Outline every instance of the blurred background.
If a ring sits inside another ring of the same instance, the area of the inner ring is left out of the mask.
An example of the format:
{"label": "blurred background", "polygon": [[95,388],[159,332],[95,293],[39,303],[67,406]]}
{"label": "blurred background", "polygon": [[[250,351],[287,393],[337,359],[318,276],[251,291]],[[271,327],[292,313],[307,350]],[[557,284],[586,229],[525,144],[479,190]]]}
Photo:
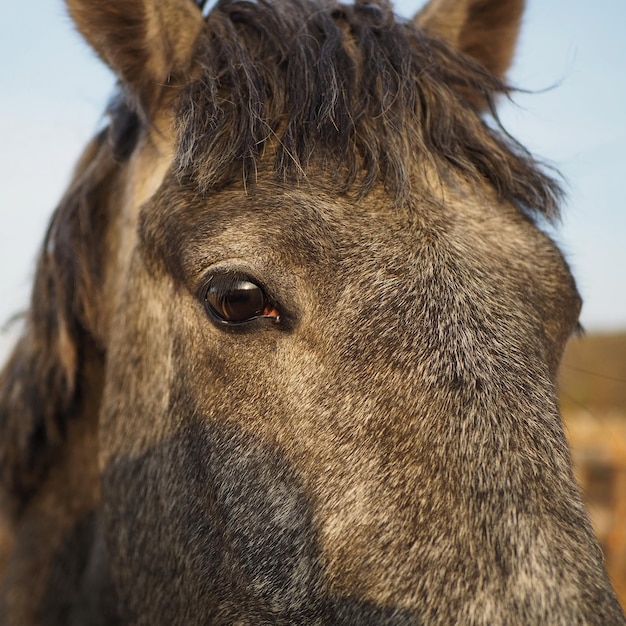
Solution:
{"label": "blurred background", "polygon": [[[572,445],[576,469],[622,603],[626,605],[626,331],[626,212],[623,199],[626,176],[626,48],[626,3],[613,0],[528,0],[516,61],[509,75],[511,83],[530,92],[516,95],[513,103],[503,102],[500,111],[504,126],[530,150],[562,173],[568,195],[562,224],[551,231],[569,260],[585,302],[581,318],[587,337],[571,341],[561,369],[561,397],[566,429]],[[112,76],[74,32],[61,0],[46,0],[36,3],[0,1],[0,57],[3,69],[0,97],[0,295],[0,362],[4,360],[19,331],[19,321],[8,323],[27,306],[35,257],[49,218],[68,181],[74,163],[86,141],[103,123],[102,112],[115,81]],[[410,17],[423,2],[404,0],[395,3],[399,14]]]}

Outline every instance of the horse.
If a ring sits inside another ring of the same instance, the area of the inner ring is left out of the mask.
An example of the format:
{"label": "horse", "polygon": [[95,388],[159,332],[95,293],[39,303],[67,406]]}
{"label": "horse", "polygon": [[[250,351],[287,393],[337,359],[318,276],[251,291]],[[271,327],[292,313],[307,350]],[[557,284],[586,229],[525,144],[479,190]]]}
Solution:
{"label": "horse", "polygon": [[211,9],[191,0],[66,0],[70,15],[87,42],[119,78],[119,89],[108,108],[108,125],[88,144],[50,223],[39,259],[23,333],[0,378],[0,471],[2,523],[1,625],[368,625],[625,624],[577,487],[559,412],[555,379],[564,344],[576,328],[581,301],[567,263],[542,226],[559,215],[559,183],[499,125],[495,101],[512,93],[504,77],[513,56],[524,0],[432,0],[410,20],[397,18],[386,0],[339,4],[332,0],[221,0]]}

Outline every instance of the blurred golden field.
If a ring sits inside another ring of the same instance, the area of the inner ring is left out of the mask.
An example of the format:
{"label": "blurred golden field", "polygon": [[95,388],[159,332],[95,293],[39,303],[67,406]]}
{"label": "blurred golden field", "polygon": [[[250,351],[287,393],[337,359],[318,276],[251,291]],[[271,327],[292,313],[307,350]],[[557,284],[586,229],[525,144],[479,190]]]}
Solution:
{"label": "blurred golden field", "polygon": [[575,471],[581,486],[593,524],[605,554],[607,567],[621,603],[626,609],[626,332],[575,338],[570,341],[561,365],[559,394],[566,430],[572,449]]}

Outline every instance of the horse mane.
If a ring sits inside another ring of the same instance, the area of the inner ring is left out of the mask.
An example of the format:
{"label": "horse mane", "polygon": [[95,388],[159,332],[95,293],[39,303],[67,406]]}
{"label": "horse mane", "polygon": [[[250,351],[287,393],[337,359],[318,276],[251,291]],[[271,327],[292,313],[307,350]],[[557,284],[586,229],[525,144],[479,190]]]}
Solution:
{"label": "horse mane", "polygon": [[111,186],[120,166],[131,153],[138,135],[139,121],[120,96],[113,98],[108,109],[111,123],[90,142],[78,163],[72,180],[51,219],[37,263],[31,299],[22,336],[0,374],[0,488],[23,502],[37,488],[55,452],[65,439],[68,418],[78,412],[85,382],[81,374],[86,358],[104,358],[104,349],[97,340],[98,321],[97,296],[103,277],[105,250],[104,234],[108,218],[108,201]]}
{"label": "horse mane", "polygon": [[470,58],[420,30],[410,22],[397,19],[386,2],[349,5],[302,0],[286,2],[224,0],[209,13],[200,45],[201,74],[183,92],[178,103],[179,142],[177,160],[178,174],[206,192],[243,177],[245,185],[253,184],[265,147],[275,145],[274,171],[279,179],[292,180],[304,177],[312,160],[327,172],[340,172],[333,181],[340,193],[356,187],[357,197],[367,194],[379,180],[400,203],[410,190],[408,165],[420,158],[434,163],[436,170],[449,166],[471,181],[485,181],[495,189],[500,199],[510,202],[527,215],[557,217],[561,190],[525,149],[504,131],[495,112],[495,99],[508,95],[512,89]]}

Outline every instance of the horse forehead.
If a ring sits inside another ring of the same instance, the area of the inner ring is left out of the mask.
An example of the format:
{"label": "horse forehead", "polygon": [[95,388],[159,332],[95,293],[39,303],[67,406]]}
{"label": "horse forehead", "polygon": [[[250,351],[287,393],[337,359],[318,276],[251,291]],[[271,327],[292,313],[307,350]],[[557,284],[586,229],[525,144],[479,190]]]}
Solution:
{"label": "horse forehead", "polygon": [[426,192],[398,208],[382,189],[378,189],[365,198],[357,200],[319,187],[288,187],[275,184],[261,183],[252,190],[234,188],[204,196],[166,181],[156,199],[143,210],[144,239],[149,239],[148,247],[159,248],[162,255],[181,257],[181,263],[191,267],[210,258],[216,261],[229,258],[254,258],[261,254],[269,255],[280,265],[307,266],[310,272],[318,266],[327,272],[329,263],[364,275],[394,268],[416,271],[426,263],[444,263],[452,257],[460,265],[498,266],[500,257],[518,265],[531,265],[535,250],[552,246],[533,224],[512,207],[471,188],[435,194]]}
{"label": "horse forehead", "polygon": [[149,247],[159,248],[163,255],[180,254],[184,257],[198,256],[200,248],[210,249],[214,256],[222,254],[237,258],[258,254],[260,248],[282,256],[285,262],[313,265],[348,257],[367,257],[380,263],[412,259],[410,253],[426,242],[439,242],[444,246],[451,245],[453,239],[474,237],[472,230],[458,229],[454,225],[472,218],[460,214],[459,208],[427,197],[413,200],[401,207],[394,206],[393,199],[379,189],[365,198],[358,199],[313,186],[288,187],[275,184],[260,184],[251,191],[236,187],[204,196],[170,181],[164,184],[154,200],[142,210],[140,230]]}

